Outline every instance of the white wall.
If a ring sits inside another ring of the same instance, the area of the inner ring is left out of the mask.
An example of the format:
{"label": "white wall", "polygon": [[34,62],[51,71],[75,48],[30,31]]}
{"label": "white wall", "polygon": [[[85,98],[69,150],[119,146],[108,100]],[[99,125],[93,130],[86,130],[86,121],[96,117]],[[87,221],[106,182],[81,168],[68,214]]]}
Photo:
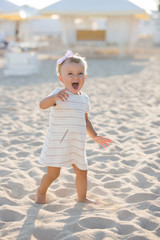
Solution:
{"label": "white wall", "polygon": [[74,20],[74,18],[70,17],[60,17],[61,27],[61,37],[62,43],[66,45],[75,44],[76,42],[76,28]]}
{"label": "white wall", "polygon": [[133,45],[137,42],[140,30],[139,25],[140,22],[139,19],[133,18],[131,20],[130,30],[129,37],[128,41],[129,45]]}
{"label": "white wall", "polygon": [[82,21],[76,24],[76,29],[79,30],[105,30],[106,28],[106,18],[90,17],[85,17],[83,18],[76,18],[75,21],[76,23],[76,20],[80,20]]}
{"label": "white wall", "polygon": [[[28,41],[28,40],[32,39],[32,36],[35,35],[44,35],[57,36],[55,37],[60,36],[61,30],[60,22],[59,20],[47,19],[42,19],[38,20],[33,20],[29,21],[29,20],[19,22],[19,33],[20,39]],[[7,21],[1,20],[0,23],[0,32],[3,32],[6,38],[6,39],[11,40],[9,39],[15,40],[16,22],[14,21]]]}
{"label": "white wall", "polygon": [[107,17],[107,43],[112,44],[116,44],[120,45],[127,44],[130,40],[132,32],[133,24],[132,17],[123,17],[119,16],[115,17],[109,16],[111,17]]}
{"label": "white wall", "polygon": [[45,19],[40,19],[38,20],[34,20],[21,22],[20,25],[20,36],[23,40],[27,40],[32,39],[32,36],[37,35],[43,35],[54,36],[56,37],[60,35],[61,27],[60,29],[60,24],[59,20]]}
{"label": "white wall", "polygon": [[60,34],[61,30],[61,28],[59,19],[56,20],[52,19],[40,19],[38,20],[33,20],[32,23],[32,32],[36,34],[44,34],[56,36]]}
{"label": "white wall", "polygon": [[3,32],[6,38],[6,39],[10,40],[11,39],[13,40],[15,37],[16,26],[15,22],[7,21],[0,21],[0,32]]}
{"label": "white wall", "polygon": [[160,44],[160,12],[154,12],[152,15],[152,19],[153,33],[153,43],[156,44]]}
{"label": "white wall", "polygon": [[[77,43],[76,36],[76,30],[86,30],[106,30],[106,40],[106,44],[110,44],[112,45],[116,44],[121,46],[123,45],[132,44],[136,43],[138,35],[138,21],[140,21],[136,19],[132,16],[110,16],[105,19],[100,17],[99,18],[83,17],[76,17],[78,18],[62,16],[60,18],[61,26],[62,32],[61,30],[61,35],[62,43],[66,45],[73,44],[73,45]],[[97,44],[101,44],[104,45],[105,43],[104,41],[97,41],[96,45]],[[79,23],[75,23],[78,19]],[[90,42],[86,41],[85,44]]]}

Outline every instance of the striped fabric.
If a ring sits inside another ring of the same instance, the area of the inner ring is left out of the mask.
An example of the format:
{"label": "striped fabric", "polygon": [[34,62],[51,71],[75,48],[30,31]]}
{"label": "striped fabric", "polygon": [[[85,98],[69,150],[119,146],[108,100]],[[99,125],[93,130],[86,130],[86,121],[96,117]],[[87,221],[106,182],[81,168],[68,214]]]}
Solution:
{"label": "striped fabric", "polygon": [[[79,96],[68,91],[69,96],[68,100],[64,102],[60,101],[56,101],[56,106],[51,107],[49,126],[43,146],[39,161],[42,165],[47,166],[60,167],[71,166],[71,164],[75,164],[79,168],[85,171],[88,167],[86,156],[85,146],[86,132],[86,128],[85,113],[90,111],[90,105],[88,96],[82,92]],[[63,89],[57,88],[49,95],[53,95],[57,93]]]}

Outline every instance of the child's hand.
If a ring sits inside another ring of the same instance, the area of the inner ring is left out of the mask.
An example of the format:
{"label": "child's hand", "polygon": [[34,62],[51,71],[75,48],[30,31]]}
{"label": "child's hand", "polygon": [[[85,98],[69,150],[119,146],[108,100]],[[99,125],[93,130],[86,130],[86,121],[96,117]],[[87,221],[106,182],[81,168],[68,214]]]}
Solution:
{"label": "child's hand", "polygon": [[68,100],[69,94],[65,92],[69,90],[65,89],[61,91],[54,95],[55,101],[62,100],[64,102]]}
{"label": "child's hand", "polygon": [[107,143],[112,143],[112,140],[105,138],[104,138],[101,136],[95,136],[93,139],[94,141],[98,143],[105,148],[107,146],[105,146],[106,144],[109,148],[110,145]]}

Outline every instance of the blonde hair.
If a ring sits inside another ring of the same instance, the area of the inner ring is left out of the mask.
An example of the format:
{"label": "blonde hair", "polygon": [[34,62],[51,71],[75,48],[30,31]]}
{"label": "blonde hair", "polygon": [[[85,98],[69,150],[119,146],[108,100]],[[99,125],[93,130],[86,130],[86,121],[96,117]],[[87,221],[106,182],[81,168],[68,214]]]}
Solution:
{"label": "blonde hair", "polygon": [[76,54],[74,55],[72,56],[74,57],[70,57],[65,60],[60,64],[57,63],[56,70],[57,76],[60,76],[61,74],[60,69],[61,71],[61,66],[65,63],[63,62],[69,61],[71,64],[71,62],[79,64],[77,63],[80,63],[84,66],[85,70],[85,74],[87,74],[87,70],[88,66],[86,61],[85,58],[80,56],[81,55]]}

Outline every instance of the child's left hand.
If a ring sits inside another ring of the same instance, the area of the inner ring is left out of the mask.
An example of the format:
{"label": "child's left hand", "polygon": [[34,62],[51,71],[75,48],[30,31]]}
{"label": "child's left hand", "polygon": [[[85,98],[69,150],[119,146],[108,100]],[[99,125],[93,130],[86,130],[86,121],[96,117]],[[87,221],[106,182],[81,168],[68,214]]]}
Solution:
{"label": "child's left hand", "polygon": [[95,136],[93,139],[94,141],[98,143],[104,148],[105,148],[107,144],[108,148],[110,145],[107,143],[112,143],[112,140],[105,138],[101,136]]}

